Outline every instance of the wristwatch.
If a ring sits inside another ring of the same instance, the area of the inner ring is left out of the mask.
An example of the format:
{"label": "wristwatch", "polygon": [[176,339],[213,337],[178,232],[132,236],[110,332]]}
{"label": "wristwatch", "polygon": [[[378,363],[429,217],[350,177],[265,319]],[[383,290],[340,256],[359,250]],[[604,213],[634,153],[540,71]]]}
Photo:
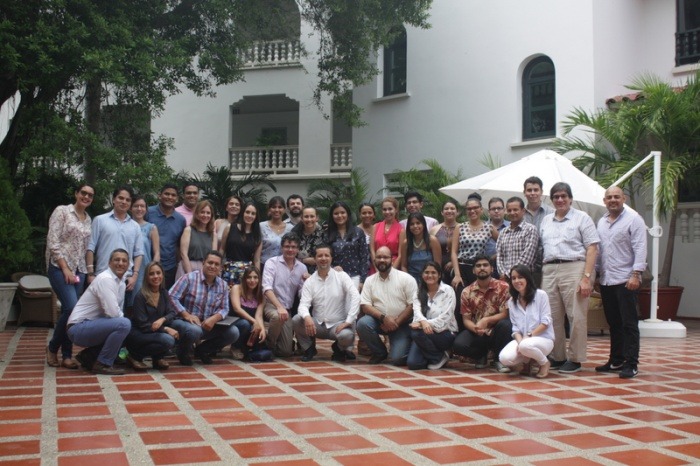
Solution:
{"label": "wristwatch", "polygon": [[591,273],[590,272],[586,272],[585,274],[584,272],[584,276],[585,278],[589,278],[591,277]]}
{"label": "wristwatch", "polygon": [[383,323],[385,319],[386,315],[385,314],[381,314],[379,318],[380,323]]}
{"label": "wristwatch", "polygon": [[527,337],[532,337],[532,332],[528,332],[527,335]]}

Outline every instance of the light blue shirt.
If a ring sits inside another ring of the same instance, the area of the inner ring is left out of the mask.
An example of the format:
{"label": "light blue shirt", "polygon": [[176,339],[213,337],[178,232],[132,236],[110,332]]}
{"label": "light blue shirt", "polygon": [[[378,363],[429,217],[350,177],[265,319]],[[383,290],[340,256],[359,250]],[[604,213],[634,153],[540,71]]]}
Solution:
{"label": "light blue shirt", "polygon": [[281,238],[287,233],[292,231],[294,225],[290,223],[285,223],[285,228],[282,233],[278,234],[270,228],[269,221],[265,221],[260,223],[261,234],[262,238],[261,263],[265,264],[269,258],[281,255]]}
{"label": "light blue shirt", "polygon": [[140,226],[127,214],[124,221],[119,220],[115,215],[114,210],[110,212],[100,215],[93,220],[92,225],[91,238],[87,249],[95,254],[96,258],[95,263],[95,273],[98,274],[108,269],[110,256],[113,251],[120,248],[126,250],[129,255],[131,269],[133,262],[136,257],[143,256],[143,245]]}
{"label": "light blue shirt", "polygon": [[585,261],[587,247],[600,242],[595,225],[589,215],[572,207],[561,221],[555,218],[555,213],[549,214],[544,218],[540,227],[540,233],[543,249],[544,264],[554,260]]}
{"label": "light blue shirt", "polygon": [[597,230],[601,240],[599,247],[596,268],[601,284],[607,286],[622,284],[627,282],[633,271],[645,272],[646,266],[647,245],[646,236],[646,226],[641,216],[637,213],[625,208],[615,220],[611,223],[608,212],[599,220]]}
{"label": "light blue shirt", "polygon": [[177,254],[180,244],[180,238],[186,226],[186,220],[181,214],[175,211],[169,216],[165,215],[161,210],[159,205],[149,207],[147,220],[157,226],[159,232],[161,264],[165,270],[171,270],[177,267]]}

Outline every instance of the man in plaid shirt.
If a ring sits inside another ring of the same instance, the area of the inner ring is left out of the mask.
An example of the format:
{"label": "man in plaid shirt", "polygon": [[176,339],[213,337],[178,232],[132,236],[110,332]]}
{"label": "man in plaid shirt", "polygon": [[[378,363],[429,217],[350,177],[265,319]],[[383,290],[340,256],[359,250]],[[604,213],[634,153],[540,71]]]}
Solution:
{"label": "man in plaid shirt", "polygon": [[497,261],[498,273],[502,280],[506,279],[511,268],[518,264],[526,265],[533,272],[539,246],[539,233],[536,227],[532,224],[524,222],[525,210],[525,205],[522,199],[516,196],[507,200],[506,211],[511,224],[500,232],[497,244]]}

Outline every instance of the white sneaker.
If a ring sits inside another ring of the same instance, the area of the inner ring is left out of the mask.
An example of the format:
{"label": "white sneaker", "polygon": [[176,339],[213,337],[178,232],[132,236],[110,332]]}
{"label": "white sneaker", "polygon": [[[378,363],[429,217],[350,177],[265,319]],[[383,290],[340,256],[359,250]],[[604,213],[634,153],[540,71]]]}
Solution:
{"label": "white sneaker", "polygon": [[448,352],[444,352],[442,359],[438,362],[433,364],[428,364],[427,367],[430,370],[437,370],[441,368],[446,365],[450,358],[449,354]]}
{"label": "white sneaker", "polygon": [[510,373],[511,369],[508,367],[504,365],[499,361],[494,361],[493,366],[497,372],[502,373]]}

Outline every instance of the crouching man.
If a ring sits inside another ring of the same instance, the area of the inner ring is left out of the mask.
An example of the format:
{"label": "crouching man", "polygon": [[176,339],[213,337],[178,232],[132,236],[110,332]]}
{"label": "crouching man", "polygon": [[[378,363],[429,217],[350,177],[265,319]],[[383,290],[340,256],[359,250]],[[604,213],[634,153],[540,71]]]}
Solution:
{"label": "crouching man", "polygon": [[[332,250],[330,246],[323,244],[315,248],[316,272],[307,279],[302,288],[300,304],[298,308],[298,314],[293,317],[293,328],[298,342],[303,352],[302,361],[310,361],[317,353],[314,338],[332,339],[332,360],[340,362],[357,358],[352,352],[355,334],[354,328],[360,305],[360,295],[350,276],[344,272],[339,272],[332,268]],[[313,316],[309,313],[312,306]]]}
{"label": "crouching man", "polygon": [[96,276],[79,300],[72,312],[67,324],[67,335],[74,344],[86,348],[75,357],[83,367],[96,374],[113,375],[123,375],[125,370],[113,367],[123,342],[131,330],[131,323],[123,314],[123,305],[126,286],[124,276],[129,266],[129,255],[125,249],[115,249],[110,256],[107,269]]}

